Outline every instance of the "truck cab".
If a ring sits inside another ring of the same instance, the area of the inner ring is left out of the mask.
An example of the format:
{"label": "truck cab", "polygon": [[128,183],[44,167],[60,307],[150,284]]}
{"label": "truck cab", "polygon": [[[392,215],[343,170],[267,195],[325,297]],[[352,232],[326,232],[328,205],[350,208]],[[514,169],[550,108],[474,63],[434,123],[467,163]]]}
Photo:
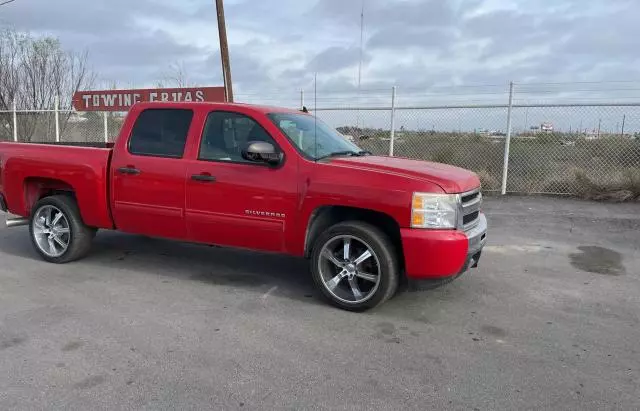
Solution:
{"label": "truck cab", "polygon": [[288,254],[309,258],[312,276],[323,296],[339,307],[355,311],[375,307],[390,298],[403,280],[432,284],[447,283],[478,263],[486,238],[487,223],[481,209],[482,195],[478,177],[470,171],[447,165],[392,157],[376,156],[366,152],[311,114],[280,108],[221,103],[139,103],[131,109],[113,146],[97,147],[54,146],[0,142],[0,207],[14,215],[10,225],[28,224],[35,248],[46,261],[65,264],[89,253],[91,240],[99,228],[178,240]]}

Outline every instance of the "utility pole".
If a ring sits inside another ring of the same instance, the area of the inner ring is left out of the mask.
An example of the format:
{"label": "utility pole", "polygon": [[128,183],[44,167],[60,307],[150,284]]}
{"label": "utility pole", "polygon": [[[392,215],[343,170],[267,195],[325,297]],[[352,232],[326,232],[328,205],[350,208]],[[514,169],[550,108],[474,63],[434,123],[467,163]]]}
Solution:
{"label": "utility pole", "polygon": [[600,138],[601,126],[601,119],[599,119],[597,132],[597,136],[598,140]]}
{"label": "utility pole", "polygon": [[219,37],[221,56],[223,76],[226,98],[228,102],[233,102],[233,93],[230,63],[225,20],[224,13],[223,0],[216,0],[217,19],[218,25]]}
{"label": "utility pole", "polygon": [[620,136],[623,137],[624,135],[625,122],[626,118],[626,114],[623,114],[622,125],[621,133]]}

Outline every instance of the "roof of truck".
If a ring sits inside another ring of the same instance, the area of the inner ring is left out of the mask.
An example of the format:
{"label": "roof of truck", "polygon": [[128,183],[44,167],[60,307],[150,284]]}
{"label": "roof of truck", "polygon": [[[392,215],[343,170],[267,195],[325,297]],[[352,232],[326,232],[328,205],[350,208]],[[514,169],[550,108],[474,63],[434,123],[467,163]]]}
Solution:
{"label": "roof of truck", "polygon": [[264,114],[271,113],[291,113],[302,114],[303,112],[299,110],[273,106],[258,105],[242,103],[210,102],[166,102],[157,101],[153,102],[144,102],[136,103],[136,106],[143,108],[158,108],[162,107],[171,108],[187,108],[196,107],[219,108],[230,108],[234,107],[243,108],[247,108]]}

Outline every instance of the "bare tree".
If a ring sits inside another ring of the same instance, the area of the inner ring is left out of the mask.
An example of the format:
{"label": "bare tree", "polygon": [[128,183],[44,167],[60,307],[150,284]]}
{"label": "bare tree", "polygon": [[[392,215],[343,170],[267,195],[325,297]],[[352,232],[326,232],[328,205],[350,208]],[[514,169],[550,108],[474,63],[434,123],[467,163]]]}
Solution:
{"label": "bare tree", "polygon": [[182,88],[187,87],[191,87],[195,86],[188,78],[186,70],[183,62],[173,62],[169,67],[168,72],[164,74],[163,79],[157,83],[158,87],[162,88],[166,85],[173,87]]}
{"label": "bare tree", "polygon": [[[11,30],[2,30],[0,34],[0,110],[11,110],[14,99],[19,109],[40,110],[53,109],[56,97],[60,97],[60,109],[70,110],[73,92],[91,87],[96,75],[88,68],[88,53],[76,54],[64,50],[57,39],[49,37],[35,38],[29,35]],[[51,129],[53,121],[43,121],[47,116],[20,113],[18,124],[21,139],[30,141],[36,131],[47,131],[44,127]],[[62,117],[62,130],[66,126],[69,116],[69,114]],[[0,127],[0,140],[6,133],[7,127]],[[4,118],[0,118],[0,126],[7,122],[5,113]]]}

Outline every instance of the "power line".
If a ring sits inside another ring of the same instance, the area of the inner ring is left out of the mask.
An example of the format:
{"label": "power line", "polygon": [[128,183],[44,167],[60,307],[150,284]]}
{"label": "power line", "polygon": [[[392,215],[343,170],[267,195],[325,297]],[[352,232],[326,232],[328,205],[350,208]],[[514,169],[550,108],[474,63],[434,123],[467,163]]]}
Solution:
{"label": "power line", "polygon": [[567,93],[590,92],[600,92],[623,91],[640,91],[640,88],[603,88],[599,89],[557,89],[553,90],[537,89],[522,89],[518,90],[519,94],[528,93],[534,94],[537,93]]}
{"label": "power line", "polygon": [[7,0],[5,1],[0,3],[0,6],[8,4],[16,0]]}
{"label": "power line", "polygon": [[636,80],[613,80],[609,81],[581,81],[559,82],[544,82],[534,83],[536,82],[530,83],[515,83],[513,84],[519,86],[536,85],[556,85],[579,84],[597,84],[620,83],[639,83],[640,81]]}

